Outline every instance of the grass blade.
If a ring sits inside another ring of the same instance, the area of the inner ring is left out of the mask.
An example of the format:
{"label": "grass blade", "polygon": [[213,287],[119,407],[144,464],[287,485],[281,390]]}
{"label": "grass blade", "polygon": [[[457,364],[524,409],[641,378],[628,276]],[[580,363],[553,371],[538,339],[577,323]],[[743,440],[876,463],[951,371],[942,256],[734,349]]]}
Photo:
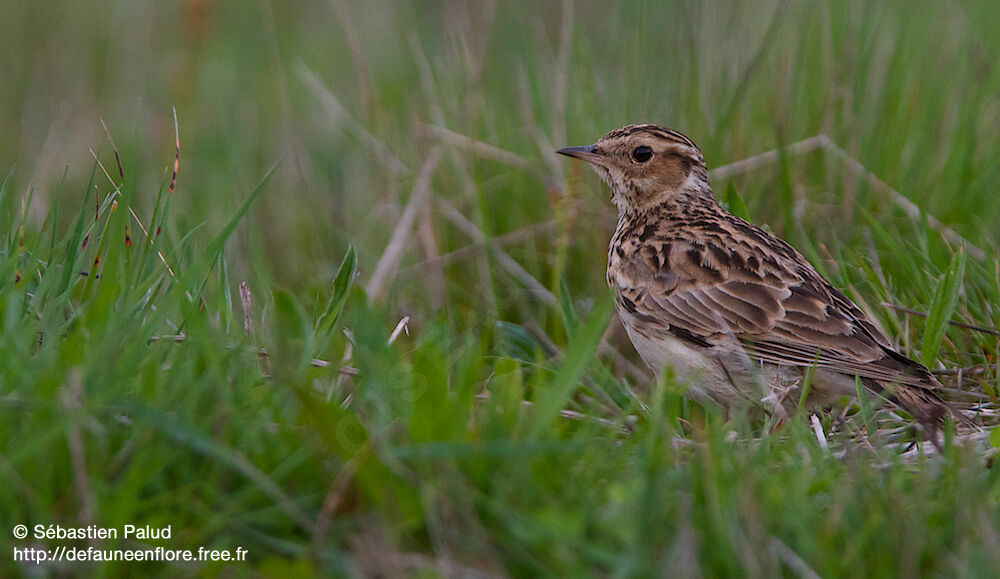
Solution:
{"label": "grass blade", "polygon": [[266,474],[255,465],[242,453],[210,438],[190,427],[169,417],[158,410],[135,404],[124,405],[134,419],[144,422],[174,439],[179,444],[185,446],[198,453],[218,461],[247,478],[305,531],[311,531],[313,524],[312,518]]}
{"label": "grass blade", "polygon": [[561,365],[554,379],[545,391],[536,394],[536,402],[537,412],[531,432],[533,437],[539,436],[552,421],[556,418],[577,385],[580,377],[595,357],[597,346],[606,327],[611,313],[612,302],[604,296],[595,307],[589,317],[572,338]]}
{"label": "grass blade", "polygon": [[964,248],[959,248],[952,258],[951,262],[944,275],[937,284],[926,322],[921,351],[921,361],[929,368],[934,362],[943,339],[948,323],[957,303],[965,271],[966,257]]}
{"label": "grass blade", "polygon": [[747,221],[751,220],[749,211],[744,201],[737,191],[734,184],[730,181],[722,197],[722,201],[731,213]]}
{"label": "grass blade", "polygon": [[333,292],[330,300],[324,312],[317,322],[316,334],[324,344],[340,316],[347,300],[349,290],[353,283],[357,269],[357,256],[353,244],[349,246],[333,282]]}
{"label": "grass blade", "polygon": [[572,302],[570,291],[566,282],[564,276],[560,275],[559,280],[560,290],[559,299],[560,311],[566,332],[568,336],[573,336],[579,325],[579,319]]}

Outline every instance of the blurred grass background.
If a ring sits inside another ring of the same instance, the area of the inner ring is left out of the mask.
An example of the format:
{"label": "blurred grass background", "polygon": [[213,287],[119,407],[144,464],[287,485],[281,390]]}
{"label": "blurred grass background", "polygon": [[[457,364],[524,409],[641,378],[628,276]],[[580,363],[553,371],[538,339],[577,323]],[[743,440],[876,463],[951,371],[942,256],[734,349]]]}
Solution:
{"label": "blurred grass background", "polygon": [[[154,573],[521,575],[586,573],[624,575],[991,575],[998,567],[999,485],[982,450],[956,449],[916,466],[890,448],[833,457],[801,422],[776,435],[683,402],[669,380],[654,388],[612,319],[599,356],[593,354],[607,320],[604,257],[615,219],[604,189],[591,173],[554,157],[556,147],[588,143],[626,122],[650,121],[683,131],[702,147],[711,169],[820,134],[969,243],[966,262],[926,219],[912,218],[862,171],[826,150],[786,155],[713,186],[738,188],[754,217],[799,247],[835,284],[870,309],[905,352],[947,371],[980,369],[976,383],[955,388],[996,395],[997,337],[924,321],[878,305],[884,301],[983,327],[1000,326],[996,185],[1000,175],[1000,12],[990,2],[619,2],[213,2],[6,2],[0,3],[0,169],[6,174],[0,202],[3,339],[0,343],[0,470],[10,482],[0,493],[5,530],[17,523],[174,524],[172,547],[250,548],[250,565],[144,566]],[[414,197],[412,234],[401,239],[400,263],[373,285],[378,263]],[[846,446],[877,419],[852,429],[823,415],[822,427]],[[175,137],[172,107],[176,107],[181,153],[175,191],[169,194]],[[247,331],[237,286],[245,280],[252,300]],[[116,199],[161,236],[149,240]],[[409,333],[385,344],[401,317],[409,317]],[[85,568],[116,576],[135,568],[111,564]],[[53,573],[84,569],[64,564],[41,567]],[[5,559],[10,574],[34,569]]]}

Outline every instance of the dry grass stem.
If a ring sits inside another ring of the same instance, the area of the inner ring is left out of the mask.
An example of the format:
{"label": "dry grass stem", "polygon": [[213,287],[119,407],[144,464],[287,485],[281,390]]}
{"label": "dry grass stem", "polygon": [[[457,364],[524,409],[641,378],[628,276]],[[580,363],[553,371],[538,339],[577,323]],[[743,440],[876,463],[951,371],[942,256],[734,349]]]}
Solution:
{"label": "dry grass stem", "polygon": [[[150,338],[150,342],[166,341],[164,342],[183,343],[187,338],[186,334],[163,335],[155,335]],[[310,359],[310,366],[318,368],[331,368],[336,365],[328,361],[316,358]],[[338,370],[338,374],[345,376],[353,376],[359,374],[359,370],[348,365],[342,365]],[[269,351],[265,348],[258,348],[257,353],[258,357],[266,360],[269,356]],[[233,349],[239,349],[245,347],[237,344],[229,344],[226,348]],[[350,358],[350,346],[345,354],[345,364]],[[406,322],[410,318],[406,317],[400,323]]]}
{"label": "dry grass stem", "polygon": [[819,445],[824,451],[828,450],[828,443],[821,423],[818,416],[815,414],[810,414],[810,422],[816,437]]}
{"label": "dry grass stem", "polygon": [[69,423],[66,434],[70,453],[71,469],[79,507],[78,514],[79,522],[84,525],[90,525],[94,523],[97,509],[96,496],[91,485],[86,466],[85,449],[79,419],[74,415],[82,412],[83,405],[82,400],[84,395],[83,384],[83,377],[78,369],[70,373],[68,382],[61,392],[62,404],[69,416]]}
{"label": "dry grass stem", "polygon": [[436,311],[443,307],[446,299],[446,284],[443,267],[440,262],[440,254],[434,227],[432,207],[433,196],[428,196],[424,205],[420,210],[417,234],[425,256],[426,269],[429,270],[425,279],[432,308]]}
{"label": "dry grass stem", "polygon": [[[103,118],[100,118],[100,123],[106,134],[112,147],[119,172],[120,177],[124,182],[124,173],[118,149],[108,128]],[[179,149],[179,140],[178,138],[177,148]]]}
{"label": "dry grass stem", "polygon": [[504,234],[491,238],[488,244],[484,242],[474,243],[441,255],[433,259],[428,259],[413,265],[403,270],[400,275],[409,275],[420,274],[428,268],[435,267],[447,267],[481,254],[487,250],[488,246],[501,248],[505,246],[527,240],[537,235],[551,232],[556,229],[558,225],[555,220],[548,220],[520,228]]}
{"label": "dry grass stem", "polygon": [[431,177],[441,158],[441,151],[436,146],[429,154],[418,174],[414,187],[407,205],[394,230],[388,245],[378,262],[374,272],[366,288],[366,292],[370,300],[374,302],[380,301],[384,297],[388,283],[397,270],[407,246],[411,231],[419,211],[428,201],[431,194]]}
{"label": "dry grass stem", "polygon": [[242,312],[244,333],[247,337],[251,337],[254,332],[254,327],[252,315],[252,294],[246,281],[242,281],[239,285],[238,289],[240,298]]}
{"label": "dry grass stem", "polygon": [[296,67],[300,77],[325,108],[334,125],[344,127],[362,141],[365,146],[373,153],[373,157],[387,168],[393,175],[398,177],[407,175],[411,171],[388,147],[373,135],[359,122],[350,115],[331,91],[325,87],[318,77],[302,63],[298,63]]}
{"label": "dry grass stem", "polygon": [[175,156],[172,174],[168,189],[168,193],[173,193],[175,189],[179,168],[180,151],[179,128],[176,106],[172,107],[174,128],[175,132]]}
{"label": "dry grass stem", "polygon": [[727,179],[739,175],[754,171],[766,166],[776,163],[782,154],[803,154],[824,148],[829,140],[825,135],[817,135],[803,140],[792,143],[780,149],[775,149],[756,155],[713,169],[708,173],[710,179],[715,180]]}
{"label": "dry grass stem", "polygon": [[[111,143],[122,180],[122,184],[117,185],[92,148],[87,148],[114,189],[108,196],[118,196],[124,183],[123,169],[117,148],[106,125],[102,118],[101,123]],[[179,165],[180,146],[176,112],[174,107],[175,147],[175,157],[172,176],[168,192],[173,192],[176,182]],[[128,208],[129,213],[148,240],[150,233],[130,204]],[[163,264],[171,278],[176,278],[176,274],[161,251],[157,249],[157,256]],[[185,292],[189,300],[194,300],[189,292]],[[95,222],[97,217],[95,214]]]}
{"label": "dry grass stem", "polygon": [[814,571],[805,561],[800,555],[786,545],[776,537],[771,537],[770,548],[773,555],[780,560],[798,577],[805,579],[820,579],[821,576]]}
{"label": "dry grass stem", "polygon": [[422,125],[430,133],[448,144],[466,149],[482,158],[492,160],[513,167],[525,170],[531,170],[531,164],[522,156],[514,153],[469,137],[440,126],[429,124]]}
{"label": "dry grass stem", "polygon": [[342,502],[350,483],[353,479],[357,469],[357,463],[367,457],[370,448],[367,444],[347,461],[342,468],[332,480],[317,517],[312,533],[312,546],[314,550],[319,548],[325,541],[333,515]]}
{"label": "dry grass stem", "polygon": [[923,211],[913,202],[883,181],[853,157],[849,155],[827,137],[824,148],[852,168],[859,174],[864,176],[869,186],[873,189],[887,196],[890,200],[904,211],[910,219],[917,221],[925,217],[930,227],[942,235],[951,242],[957,245],[964,245],[968,250],[970,255],[979,260],[983,260],[987,257],[985,251],[970,242],[935,217]]}
{"label": "dry grass stem", "polygon": [[396,324],[387,341],[387,345],[392,345],[404,332],[408,337],[409,333],[408,323],[411,317],[405,316]]}
{"label": "dry grass stem", "polygon": [[[498,264],[512,276],[528,288],[530,292],[547,305],[554,306],[559,300],[518,263],[499,247],[495,247],[491,243],[490,248]],[[459,229],[478,243],[486,243],[486,236],[479,228],[452,205],[442,200],[442,210],[448,219]]]}
{"label": "dry grass stem", "polygon": [[358,29],[352,19],[347,5],[344,0],[330,0],[331,6],[344,34],[344,38],[350,50],[352,62],[354,66],[361,100],[362,113],[366,115],[376,104],[374,94],[370,86],[370,70],[366,62],[358,33]]}
{"label": "dry grass stem", "polygon": [[821,149],[831,154],[843,163],[851,171],[864,177],[868,185],[874,190],[888,197],[892,202],[903,210],[909,218],[916,221],[925,216],[930,227],[954,244],[966,246],[971,256],[982,261],[987,257],[985,251],[970,242],[933,216],[923,211],[913,202],[883,181],[852,156],[839,147],[824,133],[788,145],[780,149],[776,149],[719,167],[709,172],[710,179],[725,179],[752,171],[776,163],[782,154],[802,154]]}
{"label": "dry grass stem", "polygon": [[[991,335],[1000,336],[1000,331],[990,328],[968,324],[957,321],[949,320],[948,323],[957,327],[989,334]],[[881,302],[882,306],[911,315],[926,319],[927,314],[910,308],[893,304],[886,302]]]}

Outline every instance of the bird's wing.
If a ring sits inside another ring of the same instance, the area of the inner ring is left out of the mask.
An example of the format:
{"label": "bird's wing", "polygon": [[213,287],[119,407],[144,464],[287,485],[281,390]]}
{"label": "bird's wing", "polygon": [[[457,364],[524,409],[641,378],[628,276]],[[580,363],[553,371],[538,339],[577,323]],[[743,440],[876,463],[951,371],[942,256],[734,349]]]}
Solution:
{"label": "bird's wing", "polygon": [[[880,381],[932,388],[936,383],[925,368],[894,351],[888,341],[850,300],[824,280],[801,255],[782,242],[783,247],[794,252],[780,260],[760,256],[756,261],[732,255],[727,259],[720,251],[734,251],[703,244],[687,244],[675,241],[665,253],[653,259],[639,251],[629,259],[619,259],[608,275],[617,292],[619,305],[650,331],[679,333],[709,345],[733,338],[738,339],[753,358],[778,365],[821,368]],[[747,266],[747,262],[761,264],[755,269]],[[775,267],[766,267],[765,260]]]}

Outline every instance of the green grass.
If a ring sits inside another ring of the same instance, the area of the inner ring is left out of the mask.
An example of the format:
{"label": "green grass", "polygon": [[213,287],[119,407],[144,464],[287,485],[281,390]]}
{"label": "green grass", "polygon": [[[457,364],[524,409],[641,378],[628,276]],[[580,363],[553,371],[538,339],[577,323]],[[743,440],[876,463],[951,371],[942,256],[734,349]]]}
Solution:
{"label": "green grass", "polygon": [[[798,246],[836,286],[870,310],[905,354],[929,363],[951,387],[997,396],[998,336],[946,323],[1000,326],[999,204],[1000,154],[1000,14],[991,3],[647,2],[604,4],[323,3],[288,7],[266,0],[256,3],[0,4],[0,127],[0,477],[0,574],[412,575],[819,576],[994,576],[1000,568],[1000,484],[988,438],[964,439],[929,457],[910,449],[908,421],[862,403],[817,417],[827,439],[819,441],[806,414],[773,432],[753,416],[726,416],[683,399],[684,383],[650,380],[614,319],[600,348],[611,315],[603,259],[615,219],[604,189],[590,172],[555,158],[554,148],[592,142],[609,129],[634,121],[658,122],[685,132],[702,147],[711,169],[821,133],[928,214],[913,220],[889,194],[828,149],[790,155],[714,185],[718,195]],[[173,537],[151,546],[250,550],[247,563],[16,563],[14,547],[139,547],[132,541],[16,541],[10,532],[17,523],[74,526],[172,525]],[[429,194],[377,301],[365,291],[436,147],[443,156],[426,170]],[[175,191],[171,189],[175,105],[181,151]],[[931,226],[932,216],[969,241],[964,249]],[[883,301],[929,314],[926,320],[879,306]],[[245,281],[251,301],[244,313],[239,289]],[[408,331],[389,337],[405,315]]]}

